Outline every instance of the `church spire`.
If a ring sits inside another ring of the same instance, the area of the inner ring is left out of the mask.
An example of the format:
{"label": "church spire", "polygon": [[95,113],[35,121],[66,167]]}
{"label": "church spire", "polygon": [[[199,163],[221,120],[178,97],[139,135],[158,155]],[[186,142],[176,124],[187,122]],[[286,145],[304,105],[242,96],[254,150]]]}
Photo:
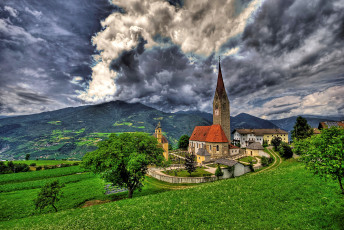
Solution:
{"label": "church spire", "polygon": [[219,68],[218,77],[216,91],[220,97],[221,94],[222,96],[222,94],[225,90],[224,84],[222,76],[220,61],[220,55],[219,58]]}

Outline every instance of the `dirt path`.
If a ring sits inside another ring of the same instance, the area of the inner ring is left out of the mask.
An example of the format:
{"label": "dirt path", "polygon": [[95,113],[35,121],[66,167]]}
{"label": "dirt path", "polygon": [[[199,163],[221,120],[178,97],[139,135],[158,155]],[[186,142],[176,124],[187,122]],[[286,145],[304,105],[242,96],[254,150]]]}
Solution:
{"label": "dirt path", "polygon": [[275,159],[272,165],[269,166],[255,173],[251,173],[250,175],[255,175],[261,173],[265,171],[268,171],[278,167],[282,162],[283,161],[281,157],[275,152],[271,146],[267,148],[270,153],[275,157]]}

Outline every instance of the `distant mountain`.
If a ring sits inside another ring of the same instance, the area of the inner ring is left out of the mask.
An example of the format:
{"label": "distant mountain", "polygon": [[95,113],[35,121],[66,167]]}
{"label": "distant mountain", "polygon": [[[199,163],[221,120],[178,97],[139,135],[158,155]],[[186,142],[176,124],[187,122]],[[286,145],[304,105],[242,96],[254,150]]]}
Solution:
{"label": "distant mountain", "polygon": [[84,153],[95,149],[95,146],[98,141],[107,137],[109,133],[132,132],[141,131],[153,134],[155,127],[160,120],[162,128],[170,143],[175,145],[180,136],[184,134],[191,134],[195,125],[211,125],[209,121],[196,114],[181,114],[165,113],[150,107],[137,103],[131,104],[121,101],[115,101],[97,105],[92,105],[69,108],[37,114],[0,119],[0,159],[13,159],[23,158],[25,154],[30,153],[32,158],[75,158],[80,159]]}
{"label": "distant mountain", "polygon": [[[337,121],[344,120],[344,116],[340,117],[341,116],[326,116],[306,115],[302,115],[302,117],[306,118],[309,125],[314,128],[317,128],[319,124],[319,122],[328,121]],[[292,116],[292,117],[275,120],[270,120],[270,122],[274,124],[287,131],[291,131],[293,128],[293,127],[295,124],[297,116]]]}
{"label": "distant mountain", "polygon": [[[266,128],[271,128],[271,129],[275,128],[279,128],[278,126],[274,124],[269,121],[244,113],[242,113],[238,115],[233,117],[231,115],[231,131],[232,131],[237,128],[249,128],[253,129]],[[182,111],[184,112],[179,112],[176,114],[191,114],[200,116],[205,119],[212,123],[213,119],[213,115],[209,113],[197,111]]]}
{"label": "distant mountain", "polygon": [[231,117],[231,129],[233,130],[236,128],[241,128],[260,129],[264,128],[267,129],[273,129],[278,128],[280,127],[274,124],[269,121],[244,113],[242,113],[234,117]]}

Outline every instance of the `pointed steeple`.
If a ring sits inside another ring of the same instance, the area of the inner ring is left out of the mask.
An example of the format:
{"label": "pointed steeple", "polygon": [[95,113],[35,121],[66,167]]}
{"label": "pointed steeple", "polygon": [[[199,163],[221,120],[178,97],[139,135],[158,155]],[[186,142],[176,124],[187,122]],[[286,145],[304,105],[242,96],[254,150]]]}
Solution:
{"label": "pointed steeple", "polygon": [[220,97],[225,90],[224,84],[222,76],[220,61],[220,56],[219,59],[219,68],[218,77],[216,91],[217,92]]}

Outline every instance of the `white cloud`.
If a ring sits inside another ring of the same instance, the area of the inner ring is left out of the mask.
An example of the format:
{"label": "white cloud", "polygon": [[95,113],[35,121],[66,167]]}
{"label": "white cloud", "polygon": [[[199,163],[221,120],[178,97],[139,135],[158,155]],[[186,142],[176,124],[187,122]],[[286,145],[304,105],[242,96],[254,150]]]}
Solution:
{"label": "white cloud", "polygon": [[6,34],[8,36],[13,40],[21,41],[23,42],[30,43],[34,43],[42,41],[44,41],[43,39],[34,37],[24,29],[21,27],[11,24],[9,20],[5,20],[0,18],[0,33]]}
{"label": "white cloud", "polygon": [[15,9],[9,6],[5,6],[4,9],[5,11],[9,12],[9,14],[13,17],[17,17],[18,13],[19,12]]}
{"label": "white cloud", "polygon": [[30,8],[26,7],[25,6],[25,11],[29,13],[38,18],[40,18],[42,14],[42,12],[41,11],[31,10]]}
{"label": "white cloud", "polygon": [[[92,38],[93,43],[100,52],[99,59],[102,64],[97,64],[93,69],[92,80],[88,89],[79,97],[87,101],[103,100],[112,96],[115,91],[116,87],[112,82],[117,74],[109,69],[110,63],[120,55],[123,51],[127,51],[136,47],[139,43],[139,38],[142,37],[147,41],[146,48],[150,48],[159,45],[154,39],[157,36],[170,38],[174,44],[180,45],[182,51],[186,53],[193,53],[208,56],[214,52],[218,52],[222,45],[226,43],[228,39],[242,33],[248,20],[254,11],[261,5],[261,0],[254,0],[244,9],[239,14],[236,12],[235,1],[231,0],[213,1],[197,0],[199,1],[186,1],[181,9],[177,9],[166,1],[160,0],[138,0],[134,1],[120,0],[115,0],[114,4],[124,9],[126,13],[122,14],[118,12],[113,13],[101,22],[104,29]],[[236,53],[238,49],[234,48],[234,50],[229,50],[227,55]],[[99,65],[101,65],[101,71],[99,71]],[[106,84],[111,84],[107,87],[106,88]]]}
{"label": "white cloud", "polygon": [[236,114],[243,112],[247,112],[252,115],[260,117],[266,119],[278,119],[292,116],[303,115],[322,115],[335,116],[344,114],[344,86],[334,86],[319,92],[315,92],[304,96],[284,96],[280,97],[270,100],[259,107],[246,103],[239,105],[239,101],[234,101],[233,106],[237,108]]}

